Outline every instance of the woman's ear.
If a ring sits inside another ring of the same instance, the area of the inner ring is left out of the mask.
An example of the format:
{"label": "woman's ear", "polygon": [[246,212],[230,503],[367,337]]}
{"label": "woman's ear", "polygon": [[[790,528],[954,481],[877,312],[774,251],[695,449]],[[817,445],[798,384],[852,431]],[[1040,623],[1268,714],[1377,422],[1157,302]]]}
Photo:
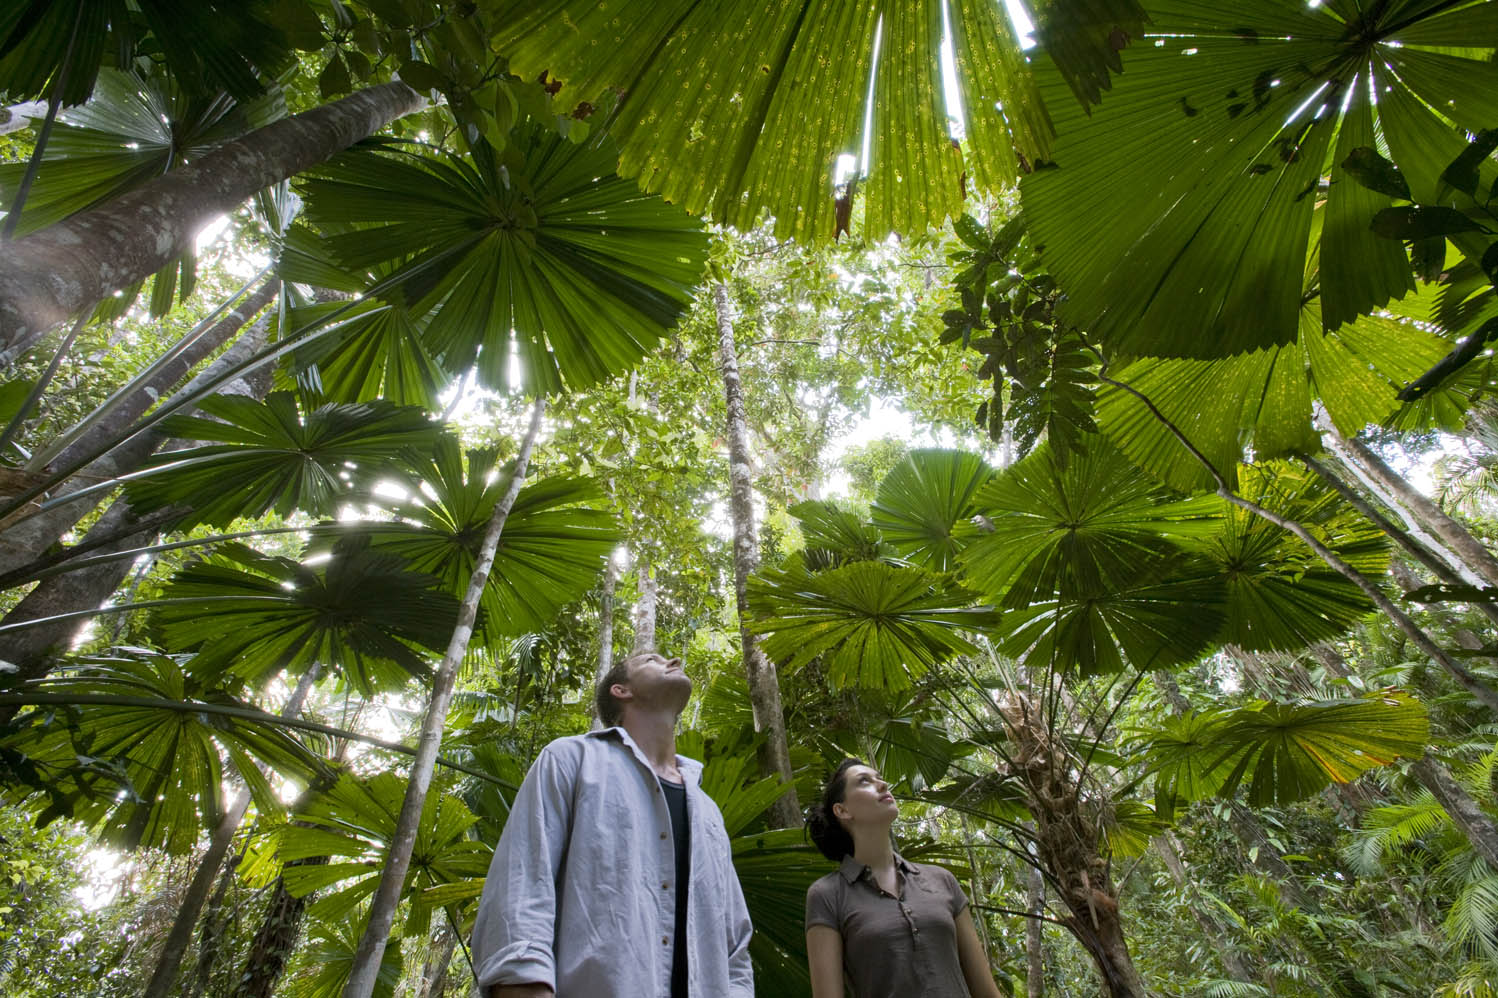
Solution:
{"label": "woman's ear", "polygon": [[848,808],[841,802],[836,802],[832,808],[832,813],[834,818],[841,819],[852,820],[852,815]]}

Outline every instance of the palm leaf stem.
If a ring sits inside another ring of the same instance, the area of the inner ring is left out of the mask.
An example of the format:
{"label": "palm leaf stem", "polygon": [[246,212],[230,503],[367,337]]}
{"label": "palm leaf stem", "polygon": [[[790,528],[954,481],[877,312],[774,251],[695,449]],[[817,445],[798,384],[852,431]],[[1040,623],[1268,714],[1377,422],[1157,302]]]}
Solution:
{"label": "palm leaf stem", "polygon": [[[205,546],[249,538],[256,538],[288,534],[317,534],[325,531],[332,532],[338,528],[330,523],[317,525],[250,530],[125,549],[85,558],[76,558],[76,554],[114,542],[118,537],[107,537],[94,541],[86,541],[35,560],[24,566],[0,574],[0,589],[7,589],[34,581],[38,581],[112,561],[131,559],[144,555],[154,555],[180,549]],[[177,519],[174,511],[170,510],[156,518],[163,525]],[[139,532],[152,521],[142,521],[131,529],[132,534]]]}
{"label": "palm leaf stem", "polygon": [[999,906],[970,902],[969,907],[979,911],[990,912],[1047,922],[1069,929],[1068,923],[1050,916],[1035,912],[1022,911]]}
{"label": "palm leaf stem", "polygon": [[30,619],[10,624],[0,624],[0,634],[11,633],[32,627],[72,620],[90,618],[100,615],[166,606],[208,604],[218,602],[266,602],[280,605],[284,602],[280,597],[272,596],[237,596],[185,597],[132,602],[69,612]]}
{"label": "palm leaf stem", "polygon": [[12,239],[20,219],[23,207],[38,173],[60,107],[71,76],[80,28],[84,16],[85,4],[80,0],[64,57],[53,84],[53,89],[47,104],[47,112],[25,172],[14,200],[8,207],[4,228],[0,235],[0,241],[8,241]]}
{"label": "palm leaf stem", "polygon": [[67,354],[87,323],[89,316],[85,314],[79,317],[52,357],[43,373],[38,379],[0,436],[0,453],[4,453],[27,416],[39,401],[59,368],[63,359]]}
{"label": "palm leaf stem", "polygon": [[22,510],[29,502],[88,465],[120,444],[151,428],[171,414],[200,401],[220,388],[277,360],[340,330],[332,321],[363,304],[365,299],[375,297],[441,263],[458,252],[460,247],[436,251],[430,256],[370,286],[361,298],[351,299],[328,313],[310,321],[192,390],[174,396],[151,413],[111,438],[105,440],[0,505],[0,521],[10,525],[40,513],[40,506]]}
{"label": "palm leaf stem", "polygon": [[1374,582],[1336,555],[1299,522],[1281,516],[1236,493],[1218,469],[1148,397],[1131,386],[1108,376],[1105,370],[1099,373],[1100,380],[1136,397],[1182,446],[1188,450],[1217,483],[1216,493],[1226,501],[1289,532],[1298,538],[1328,566],[1358,587],[1421,651],[1444,669],[1465,689],[1490,710],[1498,715],[1498,692],[1485,684],[1451,657],[1411,618],[1400,609]]}
{"label": "palm leaf stem", "polygon": [[[1134,678],[1114,705],[1103,724],[1098,728],[1096,736],[1092,739],[1085,756],[1081,770],[1077,778],[1077,783],[1079,787],[1085,782],[1091,762],[1104,734],[1108,731],[1121,708],[1130,698],[1145,674],[1145,669],[1137,669]],[[1118,677],[1109,683],[1109,689],[1102,694],[1088,715],[1088,724],[1095,713],[1097,706],[1101,705],[1116,683]]]}
{"label": "palm leaf stem", "polygon": [[[414,757],[417,750],[404,744],[354,732],[349,730],[296,718],[282,717],[254,708],[194,701],[176,701],[153,697],[136,697],[101,694],[69,694],[24,693],[20,694],[0,694],[0,707],[94,705],[167,710],[180,713],[200,713],[238,718],[261,724],[302,730],[344,740],[355,741]],[[481,770],[438,756],[436,764],[512,791],[517,790],[516,786]]]}
{"label": "palm leaf stem", "polygon": [[398,907],[415,844],[455,684],[458,668],[465,656],[477,616],[480,599],[485,591],[503,530],[527,472],[531,453],[540,429],[546,402],[543,395],[533,405],[530,423],[515,460],[508,487],[491,514],[447,650],[433,680],[433,693],[423,722],[413,765],[380,880],[371,900],[369,918],[357,948],[342,998],[371,998]]}
{"label": "palm leaf stem", "polygon": [[[94,427],[100,425],[120,408],[143,386],[179,357],[211,329],[228,310],[247,295],[253,287],[273,274],[274,265],[268,265],[237,289],[143,370],[114,392],[92,411],[36,452],[25,465],[28,470],[40,471]],[[58,357],[66,353],[66,344],[58,350]],[[253,316],[245,315],[245,321]]]}
{"label": "palm leaf stem", "polygon": [[[1438,580],[1454,585],[1468,585],[1470,581],[1461,577],[1449,564],[1419,543],[1406,531],[1401,529],[1323,463],[1312,456],[1302,455],[1299,460],[1384,533],[1402,547],[1408,554],[1433,573]],[[1498,625],[1498,605],[1479,601],[1472,604],[1494,623]]]}

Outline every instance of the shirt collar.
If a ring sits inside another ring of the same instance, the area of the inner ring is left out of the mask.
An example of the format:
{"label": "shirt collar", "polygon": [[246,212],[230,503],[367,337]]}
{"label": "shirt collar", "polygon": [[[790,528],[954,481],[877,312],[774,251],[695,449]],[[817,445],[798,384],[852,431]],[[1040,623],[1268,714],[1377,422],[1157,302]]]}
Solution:
{"label": "shirt collar", "polygon": [[[653,768],[643,752],[633,740],[626,729],[621,726],[615,726],[586,732],[587,737],[617,739],[626,747],[639,762],[653,773]],[[703,764],[679,754],[675,756],[678,768],[682,772],[685,785],[699,785]]]}
{"label": "shirt collar", "polygon": [[[840,864],[839,871],[846,881],[851,884],[855,882],[869,872],[870,868],[856,860],[851,854],[846,854]],[[905,874],[919,876],[919,869],[896,852],[894,856],[897,868]]]}

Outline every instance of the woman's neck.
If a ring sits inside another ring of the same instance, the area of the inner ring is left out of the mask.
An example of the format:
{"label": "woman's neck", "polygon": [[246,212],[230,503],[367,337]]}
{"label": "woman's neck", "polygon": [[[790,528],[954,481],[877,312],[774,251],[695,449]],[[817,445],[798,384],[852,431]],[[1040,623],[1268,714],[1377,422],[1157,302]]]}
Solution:
{"label": "woman's neck", "polygon": [[888,824],[880,827],[857,828],[851,831],[854,844],[853,856],[856,862],[875,870],[887,870],[894,865],[894,851]]}

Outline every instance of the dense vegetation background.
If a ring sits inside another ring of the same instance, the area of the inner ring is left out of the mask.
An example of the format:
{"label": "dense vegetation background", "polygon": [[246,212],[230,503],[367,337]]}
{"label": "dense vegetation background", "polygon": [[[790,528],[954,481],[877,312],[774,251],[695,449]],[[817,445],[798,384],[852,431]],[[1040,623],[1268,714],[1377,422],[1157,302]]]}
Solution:
{"label": "dense vegetation background", "polygon": [[753,917],[759,993],[807,995],[800,903],[827,864],[802,839],[799,811],[841,755],[865,756],[897,783],[904,850],[952,867],[969,892],[998,982],[1013,995],[1493,996],[1498,973],[1496,376],[1498,307],[1498,5],[1486,0],[1207,4],[1153,0],[1049,0],[1022,30],[991,0],[744,5],[402,0],[22,0],[0,14],[0,990],[15,996],[469,995],[466,935],[513,788],[547,739],[588,729],[594,677],[634,647],[683,653],[698,690],[678,738],[724,812]]}

